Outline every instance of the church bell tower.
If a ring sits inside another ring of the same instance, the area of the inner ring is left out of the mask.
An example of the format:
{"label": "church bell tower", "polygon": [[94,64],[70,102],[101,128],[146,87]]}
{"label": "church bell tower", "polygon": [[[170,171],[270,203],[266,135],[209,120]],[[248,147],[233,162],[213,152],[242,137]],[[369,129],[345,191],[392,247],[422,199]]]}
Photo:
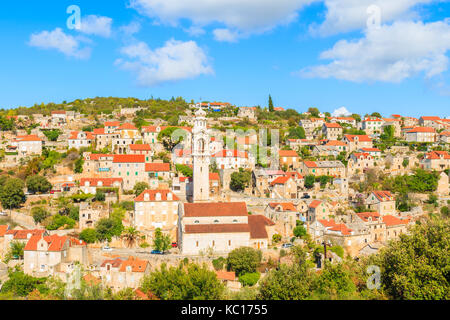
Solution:
{"label": "church bell tower", "polygon": [[209,201],[209,174],[210,156],[209,147],[210,137],[207,131],[206,123],[207,125],[206,112],[200,107],[195,114],[193,133],[193,144],[192,151],[193,163],[193,202],[205,202]]}

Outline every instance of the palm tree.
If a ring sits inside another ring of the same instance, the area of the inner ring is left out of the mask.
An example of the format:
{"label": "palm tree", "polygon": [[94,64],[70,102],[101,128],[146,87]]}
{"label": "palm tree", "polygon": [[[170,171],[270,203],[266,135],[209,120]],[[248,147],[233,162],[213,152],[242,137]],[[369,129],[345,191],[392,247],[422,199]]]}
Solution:
{"label": "palm tree", "polygon": [[137,240],[141,238],[141,234],[138,230],[133,227],[129,227],[125,229],[122,234],[122,240],[123,238],[126,242],[128,247],[130,248],[134,246],[137,241]]}

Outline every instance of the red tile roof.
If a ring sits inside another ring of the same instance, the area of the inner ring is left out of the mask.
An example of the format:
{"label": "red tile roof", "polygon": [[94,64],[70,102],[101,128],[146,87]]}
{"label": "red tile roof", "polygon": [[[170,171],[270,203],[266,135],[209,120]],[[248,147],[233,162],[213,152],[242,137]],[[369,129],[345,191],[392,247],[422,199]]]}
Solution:
{"label": "red tile roof", "polygon": [[[138,196],[133,200],[136,202],[142,202],[146,201],[145,198],[145,194],[149,195],[149,200],[147,201],[152,202],[157,201],[156,199],[156,195],[159,194],[161,195],[161,200],[157,200],[160,201],[179,201],[180,199],[174,194],[169,190],[145,190]],[[172,200],[168,200],[168,195],[171,194],[172,196]]]}
{"label": "red tile roof", "polygon": [[170,170],[170,164],[168,163],[146,163],[145,167],[145,171],[148,172],[169,172]]}
{"label": "red tile roof", "polygon": [[279,206],[281,206],[282,211],[287,211],[296,212],[297,210],[294,205],[293,203],[269,203],[269,206],[273,209],[274,209]]}
{"label": "red tile roof", "polygon": [[249,215],[248,218],[248,222],[250,229],[250,238],[253,239],[267,239],[268,237],[266,226],[272,226],[276,224],[266,217],[262,215]]}
{"label": "red tile roof", "polygon": [[119,258],[115,258],[117,259],[109,260],[105,260],[101,265],[101,267],[106,267],[107,264],[111,264],[112,268],[117,268],[121,265],[123,260]]}
{"label": "red tile roof", "polygon": [[210,173],[209,176],[209,180],[220,180],[219,174],[217,173]]}
{"label": "red tile roof", "polygon": [[309,205],[310,208],[317,208],[322,202],[323,201],[317,200],[313,200]]}
{"label": "red tile roof", "polygon": [[435,129],[430,127],[416,127],[411,130],[406,132],[409,133],[434,133],[435,131]]}
{"label": "red tile roof", "polygon": [[145,155],[114,155],[113,163],[145,163]]}
{"label": "red tile roof", "polygon": [[379,219],[380,215],[378,212],[360,212],[362,213],[357,213],[357,216],[361,218],[361,219],[366,222],[370,221],[368,219],[370,216],[372,219],[372,221],[377,220]]}
{"label": "red tile roof", "polygon": [[93,130],[93,134],[96,135],[104,135],[105,133],[105,128],[97,128]]}
{"label": "red tile roof", "polygon": [[432,120],[430,121],[440,120],[440,117],[436,116],[422,116],[421,118],[424,120]]}
{"label": "red tile roof", "polygon": [[184,217],[205,217],[228,216],[247,216],[248,214],[247,207],[245,202],[231,202],[227,203],[184,203]]}
{"label": "red tile roof", "polygon": [[282,157],[299,157],[296,151],[292,150],[279,150],[279,156]]}
{"label": "red tile roof", "polygon": [[219,280],[231,281],[235,281],[236,280],[236,276],[235,272],[220,271],[216,271],[216,275]]}
{"label": "red tile roof", "polygon": [[336,224],[336,225],[330,228],[329,230],[333,231],[337,231],[341,233],[343,235],[350,235],[352,231],[352,229],[350,229],[344,224]]}
{"label": "red tile roof", "polygon": [[357,136],[358,138],[358,140],[362,142],[370,142],[373,140],[367,135],[344,135],[344,137],[346,137],[348,141],[352,142],[354,141]]}
{"label": "red tile roof", "polygon": [[9,226],[7,225],[0,225],[0,237],[3,237],[9,228]]}
{"label": "red tile roof", "polygon": [[47,252],[48,251],[53,252],[57,252],[61,251],[66,243],[71,244],[69,237],[65,236],[59,236],[55,234],[56,235],[42,237],[41,235],[36,235],[31,237],[28,241],[24,249],[24,251],[35,251],[38,249],[37,246],[38,242],[42,239],[43,239],[47,242],[48,246]]}
{"label": "red tile roof", "polygon": [[337,123],[325,123],[325,125],[324,123],[325,127],[330,128],[342,128],[342,126]]}
{"label": "red tile roof", "polygon": [[381,152],[381,150],[377,148],[360,148],[360,150],[362,150],[364,152]]}
{"label": "red tile roof", "polygon": [[122,262],[121,266],[120,267],[119,272],[125,272],[127,271],[127,267],[131,267],[131,271],[134,272],[142,272],[142,273],[146,271],[149,262],[146,260],[141,260],[137,258],[133,257],[129,257],[129,259]]}
{"label": "red tile roof", "polygon": [[313,161],[304,161],[304,165],[305,165],[309,168],[316,168],[317,166],[317,164]]}
{"label": "red tile roof", "polygon": [[112,154],[90,154],[89,156],[90,160],[100,160],[98,159],[108,157],[112,158],[115,156]]}
{"label": "red tile roof", "polygon": [[409,223],[409,221],[408,219],[404,220],[398,218],[390,215],[386,215],[382,217],[383,221],[386,225],[386,226],[390,226],[405,225]]}
{"label": "red tile roof", "polygon": [[290,178],[290,176],[281,176],[283,177],[278,177],[272,181],[270,185],[273,186],[277,184],[281,184],[284,185]]}
{"label": "red tile roof", "polygon": [[41,141],[43,140],[36,135],[28,135],[24,136],[17,136],[16,140],[19,141],[24,142]]}
{"label": "red tile roof", "polygon": [[28,239],[28,235],[33,236],[40,236],[45,233],[45,230],[39,229],[34,229],[32,230],[9,230],[5,233],[8,235],[13,235],[13,239],[16,240],[24,240]]}
{"label": "red tile roof", "polygon": [[383,202],[384,201],[393,201],[394,199],[392,194],[388,191],[373,191],[373,193],[377,198],[379,200]]}
{"label": "red tile roof", "polygon": [[130,150],[135,151],[151,151],[151,148],[149,144],[132,144],[130,145],[129,146]]}
{"label": "red tile roof", "polygon": [[80,186],[85,186],[87,182],[89,182],[89,186],[96,187],[100,187],[99,183],[103,184],[101,186],[102,187],[110,187],[114,185],[114,183],[118,182],[122,184],[123,180],[122,178],[82,178],[80,181]]}
{"label": "red tile roof", "polygon": [[442,158],[448,160],[450,160],[450,154],[446,151],[433,151],[429,153],[427,153],[427,159],[432,160],[437,160]]}

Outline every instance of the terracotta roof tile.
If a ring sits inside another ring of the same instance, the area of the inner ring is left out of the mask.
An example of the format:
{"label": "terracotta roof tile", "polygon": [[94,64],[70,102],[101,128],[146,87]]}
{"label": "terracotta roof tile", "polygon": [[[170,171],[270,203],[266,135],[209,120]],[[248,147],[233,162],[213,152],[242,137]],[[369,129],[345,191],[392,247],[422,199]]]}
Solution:
{"label": "terracotta roof tile", "polygon": [[145,163],[145,155],[114,155],[113,163]]}
{"label": "terracotta roof tile", "polygon": [[184,217],[205,217],[228,216],[247,216],[248,214],[247,207],[245,202],[232,202],[228,203],[184,203]]}
{"label": "terracotta roof tile", "polygon": [[[134,199],[135,202],[142,202],[146,201],[145,198],[146,193],[149,197],[147,201],[151,202],[158,201],[179,201],[180,199],[174,194],[169,190],[144,190],[139,196]],[[160,193],[161,199],[162,200],[156,200],[156,195]],[[172,196],[172,200],[168,200],[168,195],[171,194]]]}
{"label": "terracotta roof tile", "polygon": [[246,233],[250,232],[250,228],[249,224],[197,224],[195,225],[185,225],[185,234],[210,233]]}
{"label": "terracotta roof tile", "polygon": [[169,172],[170,170],[170,164],[168,163],[146,163],[145,167],[145,171],[148,172]]}

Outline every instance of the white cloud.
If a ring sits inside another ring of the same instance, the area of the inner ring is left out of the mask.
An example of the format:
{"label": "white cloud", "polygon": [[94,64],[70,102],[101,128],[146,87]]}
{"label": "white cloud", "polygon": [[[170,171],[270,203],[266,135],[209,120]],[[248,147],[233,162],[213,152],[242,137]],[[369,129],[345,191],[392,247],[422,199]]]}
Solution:
{"label": "white cloud", "polygon": [[141,30],[141,25],[140,23],[136,21],[133,21],[127,25],[124,25],[120,27],[120,31],[124,33],[126,35],[131,36],[137,33]]}
{"label": "white cloud", "polygon": [[202,27],[196,26],[192,26],[183,30],[189,34],[189,35],[194,36],[199,36],[205,34],[206,32]]}
{"label": "white cloud", "polygon": [[70,35],[65,34],[60,28],[56,28],[55,30],[51,31],[44,31],[37,33],[32,34],[28,43],[31,46],[49,50],[50,49],[55,49],[60,52],[68,56],[80,59],[88,59],[91,53],[91,49],[87,47],[80,48],[80,40]]}
{"label": "white cloud", "polygon": [[182,19],[189,19],[197,26],[203,26],[212,23],[223,23],[227,28],[237,29],[244,32],[262,32],[270,29],[278,25],[288,23],[294,20],[297,16],[297,12],[306,5],[318,0],[280,0],[276,1],[270,0],[131,0],[130,5],[142,14],[152,18],[157,18],[159,21],[175,25]]}
{"label": "white cloud", "polygon": [[347,110],[347,108],[343,107],[339,107],[341,108],[336,109],[332,114],[333,117],[348,116],[350,116],[352,113]]}
{"label": "white cloud", "polygon": [[95,35],[107,38],[111,37],[111,29],[113,20],[111,18],[107,17],[92,15],[82,17],[81,22],[81,28],[77,31],[90,35]]}
{"label": "white cloud", "polygon": [[378,13],[375,11],[368,11],[369,7],[374,6],[379,9],[379,16],[381,24],[385,24],[389,22],[398,21],[402,19],[411,19],[417,17],[417,12],[413,10],[417,5],[430,3],[437,0],[324,0],[327,10],[325,20],[320,26],[314,25],[310,28],[313,34],[329,35],[361,29],[366,29],[368,20],[372,17],[375,17]]}
{"label": "white cloud", "polygon": [[203,50],[193,41],[182,42],[171,39],[165,43],[163,47],[151,50],[146,43],[142,42],[121,48],[121,51],[129,60],[120,59],[116,61],[116,64],[123,69],[136,73],[139,84],[143,86],[153,86],[161,83],[195,78],[201,75],[213,74],[214,72],[211,66],[209,65],[207,56]]}
{"label": "white cloud", "polygon": [[342,40],[336,43],[333,48],[322,53],[320,59],[332,60],[331,63],[312,67],[301,70],[299,74],[304,77],[335,78],[357,82],[370,81],[400,82],[405,79],[423,73],[428,79],[447,70],[449,60],[446,54],[450,49],[450,19],[432,23],[412,22],[397,22],[391,25],[384,25],[377,29],[366,30],[365,37],[355,41]]}
{"label": "white cloud", "polygon": [[228,29],[224,28],[220,28],[222,29],[217,29],[213,30],[214,38],[215,40],[223,42],[236,42],[239,36],[238,32],[232,31]]}

